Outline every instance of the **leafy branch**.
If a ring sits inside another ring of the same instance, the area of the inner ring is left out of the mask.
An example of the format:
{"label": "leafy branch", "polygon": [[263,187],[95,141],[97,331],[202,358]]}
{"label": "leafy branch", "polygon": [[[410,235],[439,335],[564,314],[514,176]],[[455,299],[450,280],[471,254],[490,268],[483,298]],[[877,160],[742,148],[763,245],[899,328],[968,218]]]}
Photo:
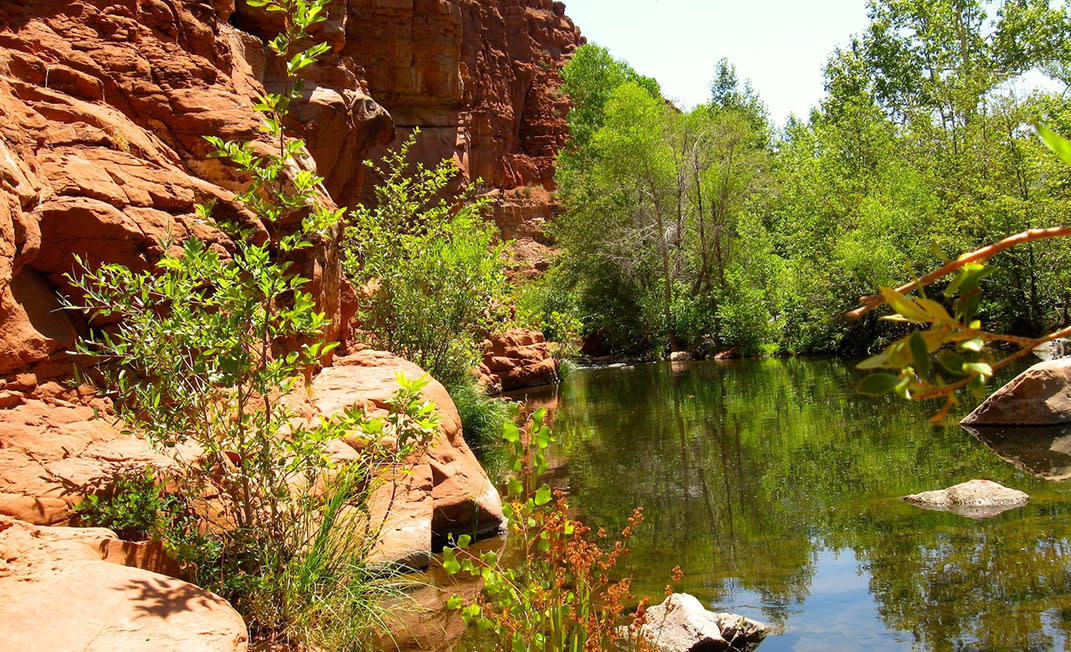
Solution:
{"label": "leafy branch", "polygon": [[[1029,242],[1071,236],[1071,226],[1027,230],[963,255],[917,280],[895,288],[880,288],[880,295],[860,299],[863,305],[847,314],[857,319],[886,303],[895,313],[882,319],[928,326],[927,330],[916,330],[889,345],[880,353],[864,360],[857,367],[864,370],[885,369],[890,371],[872,373],[862,379],[856,389],[861,393],[875,396],[894,392],[907,399],[920,400],[945,398],[944,407],[930,419],[935,423],[944,420],[952,407],[958,405],[957,393],[966,388],[979,396],[996,371],[1027,355],[1037,347],[1056,339],[1071,335],[1071,325],[1036,338],[1022,337],[985,331],[978,316],[981,299],[980,281],[993,270],[985,265],[988,260],[1004,251]],[[1071,165],[1071,143],[1045,127],[1037,126],[1040,137],[1065,163]],[[944,292],[944,298],[952,301],[953,312],[949,313],[943,304],[925,296],[924,288],[951,274],[956,275]],[[1013,344],[1018,350],[997,360],[989,344]],[[916,290],[921,294],[917,297],[907,296]]]}

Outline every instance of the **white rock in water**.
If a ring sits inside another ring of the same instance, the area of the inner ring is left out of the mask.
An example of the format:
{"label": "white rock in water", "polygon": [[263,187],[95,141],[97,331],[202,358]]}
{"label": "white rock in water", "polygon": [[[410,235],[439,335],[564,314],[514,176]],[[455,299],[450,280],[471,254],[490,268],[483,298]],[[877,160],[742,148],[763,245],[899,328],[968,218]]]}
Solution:
{"label": "white rock in water", "polygon": [[738,615],[723,613],[713,613],[705,609],[696,597],[684,593],[671,594],[662,604],[648,608],[641,634],[650,641],[655,649],[661,652],[712,652],[724,650],[735,650],[746,652],[754,650],[763,640],[770,629],[765,625]]}
{"label": "white rock in water", "polygon": [[906,496],[905,500],[924,508],[942,511],[948,511],[972,518],[989,518],[1012,508],[1025,505],[1030,497],[1024,492],[1006,487],[990,480],[975,479],[941,490],[932,491]]}

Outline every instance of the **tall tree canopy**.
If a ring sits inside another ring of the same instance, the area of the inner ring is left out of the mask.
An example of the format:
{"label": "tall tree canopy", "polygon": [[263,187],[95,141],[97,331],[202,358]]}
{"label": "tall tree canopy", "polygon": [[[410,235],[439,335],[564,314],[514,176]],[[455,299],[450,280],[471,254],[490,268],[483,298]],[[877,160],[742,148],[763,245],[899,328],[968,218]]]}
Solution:
{"label": "tall tree canopy", "polygon": [[[564,70],[565,86],[575,105],[570,117],[573,145],[560,155],[558,177],[565,211],[554,230],[565,252],[540,289],[544,310],[566,310],[615,351],[738,346],[747,351],[860,352],[873,341],[896,335],[898,326],[874,319],[855,323],[842,317],[864,293],[931,268],[942,259],[1017,231],[1062,222],[1071,208],[1071,176],[1035,138],[1030,123],[1038,120],[1071,134],[1071,99],[1066,92],[1015,92],[1013,81],[1029,71],[1044,73],[1058,85],[1071,83],[1071,13],[1068,3],[1043,0],[870,0],[868,28],[832,54],[825,70],[826,97],[805,121],[794,117],[779,131],[771,128],[762,100],[726,59],[714,64],[710,102],[685,112],[660,97],[658,86],[596,46],[584,46]],[[1029,245],[999,260],[981,315],[994,326],[1029,335],[1068,321],[1071,310],[1069,248],[1066,244]]]}

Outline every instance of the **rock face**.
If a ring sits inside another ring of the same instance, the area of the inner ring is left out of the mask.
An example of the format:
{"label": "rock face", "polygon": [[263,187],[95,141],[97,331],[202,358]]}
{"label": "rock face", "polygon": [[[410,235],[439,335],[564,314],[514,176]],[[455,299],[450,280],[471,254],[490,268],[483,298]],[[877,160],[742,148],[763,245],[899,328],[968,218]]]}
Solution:
{"label": "rock face", "polygon": [[[427,166],[448,158],[463,172],[461,181],[479,183],[479,191],[492,197],[490,212],[504,239],[516,239],[516,259],[523,264],[514,278],[528,278],[538,275],[553,253],[542,234],[542,225],[557,213],[560,204],[546,191],[554,189],[554,157],[567,140],[568,98],[562,94],[559,71],[571,53],[585,41],[560,2],[546,0],[418,0],[414,2],[384,2],[380,0],[349,0],[349,16],[344,54],[363,66],[369,93],[392,114],[398,129],[395,143],[401,142],[417,127],[422,133],[412,153]],[[375,180],[369,177],[364,191],[366,198]]]}
{"label": "rock face", "polygon": [[[216,201],[216,216],[256,226],[232,198],[245,181],[219,160],[210,158],[204,134],[237,141],[263,138],[253,106],[264,91],[279,86],[280,72],[265,54],[264,41],[278,29],[272,17],[233,0],[211,2],[142,0],[46,0],[0,5],[0,151],[0,375],[34,367],[40,376],[69,374],[66,353],[83,324],[75,314],[58,310],[57,293],[68,294],[72,289],[65,275],[76,271],[78,258],[92,266],[109,261],[144,270],[164,252],[164,241],[195,236],[227,249],[228,239],[195,217],[194,203]],[[416,153],[424,164],[452,158],[468,180],[484,179],[483,191],[494,195],[493,214],[505,237],[524,240],[533,269],[546,264],[546,243],[536,243],[541,224],[553,216],[553,157],[567,139],[565,119],[569,101],[560,92],[559,67],[583,40],[560,4],[545,0],[424,0],[398,3],[373,0],[334,0],[319,33],[334,48],[320,63],[305,70],[304,100],[294,107],[292,126],[306,138],[309,155],[301,163],[323,175],[329,199],[341,206],[356,203],[368,189],[362,162],[388,143],[400,141],[415,126],[425,131]],[[331,320],[328,338],[345,333],[354,295],[341,276],[337,242],[328,241],[307,252],[301,264],[314,282],[310,288]]]}
{"label": "rock face", "polygon": [[[425,398],[438,406],[442,426],[424,455],[409,461],[407,467],[396,472],[394,482],[385,485],[373,500],[373,512],[385,520],[380,544],[374,555],[376,562],[419,568],[427,567],[433,544],[453,535],[468,533],[478,537],[498,532],[504,524],[500,497],[462,436],[460,418],[445,388],[432,379],[423,390]],[[354,404],[361,404],[373,411],[384,410],[397,385],[394,373],[399,371],[412,379],[426,376],[422,369],[389,353],[366,350],[338,360],[313,379],[310,389],[311,400],[320,414],[329,415]]]}
{"label": "rock face", "polygon": [[[215,216],[255,225],[232,198],[244,181],[217,159],[211,159],[204,135],[259,142],[266,149],[253,105],[273,79],[261,41],[229,25],[234,3],[171,2],[127,0],[46,1],[30,3],[6,3],[0,6],[0,161],[0,374],[63,358],[81,324],[75,315],[57,309],[56,293],[72,290],[65,275],[76,271],[78,258],[92,266],[109,261],[144,270],[164,252],[163,240],[199,237],[226,249],[228,239],[196,218],[194,203],[216,201]],[[370,147],[389,141],[394,133],[387,114],[363,92],[349,62],[334,56],[325,61],[305,89],[307,101],[296,108],[296,127],[307,134],[311,156],[303,164],[324,170],[329,189],[342,198],[344,189],[361,181],[361,163]],[[337,242],[322,242],[301,261],[319,305],[332,320],[327,336],[334,337],[345,328],[344,284],[338,263]]]}
{"label": "rock face", "polygon": [[[0,4],[0,203],[0,511],[37,523],[62,523],[86,490],[104,488],[124,466],[168,463],[105,417],[108,407],[50,381],[69,377],[74,361],[68,351],[86,325],[77,314],[60,309],[59,296],[73,291],[68,277],[82,260],[90,266],[112,261],[140,270],[149,268],[174,241],[196,236],[225,251],[234,245],[223,234],[196,218],[195,203],[215,201],[215,217],[234,220],[267,233],[232,197],[246,182],[210,153],[204,135],[263,143],[253,105],[265,89],[277,89],[281,73],[266,55],[264,40],[278,30],[277,19],[238,0],[160,2],[156,0],[45,0],[41,2]],[[300,162],[325,176],[326,201],[345,206],[358,200],[365,185],[362,160],[418,125],[426,134],[418,149],[425,163],[451,157],[469,179],[484,178],[503,234],[525,240],[534,269],[545,264],[549,249],[537,240],[541,224],[552,217],[553,156],[567,139],[564,118],[569,103],[560,93],[559,67],[582,40],[561,4],[543,0],[433,0],[403,3],[366,0],[334,0],[319,33],[333,48],[320,63],[307,69],[303,101],[295,105],[291,126],[306,138],[309,153]],[[498,527],[489,485],[466,449],[453,444],[410,477],[417,495],[433,494],[434,531]],[[327,338],[345,334],[355,295],[339,273],[338,242],[326,241],[308,251],[301,263],[320,307],[331,319]],[[519,357],[503,372],[507,385],[546,382],[554,376],[553,364],[533,341],[516,347]],[[461,441],[456,428],[443,436],[447,442]],[[319,381],[352,373],[329,371]]]}
{"label": "rock face", "polygon": [[479,370],[483,384],[495,391],[500,391],[549,384],[557,382],[557,362],[554,358],[549,345],[541,333],[520,328],[514,328],[501,335],[492,336],[484,342],[484,358]]}
{"label": "rock face", "polygon": [[983,426],[1033,426],[1071,424],[1071,358],[1063,358],[1035,364],[995,392],[962,421],[962,425]]}
{"label": "rock face", "polygon": [[1028,502],[1029,496],[1024,492],[1008,488],[989,480],[975,479],[941,490],[932,491],[906,496],[905,500],[920,507],[941,511],[949,511],[960,515],[978,519],[991,517],[1010,509],[1024,505]]}
{"label": "rock face", "polygon": [[110,404],[92,396],[88,389],[74,390],[65,388],[54,382],[37,385],[31,374],[23,374],[24,392],[10,392],[18,401],[17,405],[0,411],[0,512],[36,524],[53,524],[66,522],[70,517],[74,506],[88,494],[107,491],[118,475],[150,466],[166,469],[173,461],[154,450],[147,442],[121,432],[121,425],[106,416]]}
{"label": "rock face", "polygon": [[640,633],[651,642],[654,649],[664,652],[716,652],[726,650],[750,651],[758,647],[769,631],[766,625],[737,615],[724,613],[713,613],[705,609],[697,598],[689,594],[675,593],[666,598],[664,602],[647,610],[646,623]]}
{"label": "rock face", "polygon": [[564,4],[547,0],[418,0],[414,2],[383,2],[379,0],[349,0],[348,34],[342,52],[363,66],[370,94],[390,112],[399,128],[399,138],[405,138],[412,127],[421,127],[420,156],[426,163],[452,157],[470,180],[483,179],[491,188],[508,189],[524,186],[553,187],[553,157],[568,139],[564,121],[569,101],[560,93],[559,67],[582,42],[581,34],[564,12]]}
{"label": "rock face", "polygon": [[100,529],[40,527],[0,516],[0,649],[57,652],[71,650],[153,652],[164,650],[204,650],[208,652],[245,652],[248,638],[244,622],[226,601],[189,583],[142,569],[112,563],[105,552],[120,542],[111,531]]}

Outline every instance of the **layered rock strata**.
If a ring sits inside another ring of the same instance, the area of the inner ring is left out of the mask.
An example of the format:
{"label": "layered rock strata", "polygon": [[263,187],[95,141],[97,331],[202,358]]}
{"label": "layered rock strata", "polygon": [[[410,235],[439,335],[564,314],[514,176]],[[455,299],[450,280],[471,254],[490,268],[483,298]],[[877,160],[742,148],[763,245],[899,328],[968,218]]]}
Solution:
{"label": "layered rock strata", "polygon": [[[228,239],[195,216],[195,203],[215,201],[217,217],[245,222],[269,233],[232,200],[245,181],[210,153],[204,134],[237,141],[262,139],[253,105],[264,90],[278,88],[280,75],[265,53],[264,40],[278,28],[261,12],[227,0],[212,2],[141,0],[48,0],[34,3],[0,3],[0,147],[0,375],[36,366],[39,376],[55,376],[70,372],[66,352],[84,325],[76,314],[59,310],[58,296],[72,293],[68,275],[79,271],[79,260],[90,266],[112,261],[143,270],[183,237],[199,237],[226,251]],[[505,238],[518,239],[525,276],[545,267],[552,251],[540,234],[542,225],[553,217],[553,157],[566,141],[567,98],[561,95],[559,69],[583,39],[560,3],[543,0],[418,0],[386,3],[369,0],[334,0],[319,35],[334,48],[322,63],[310,68],[292,126],[307,139],[309,155],[301,163],[321,173],[330,202],[350,206],[369,190],[362,161],[419,126],[425,133],[414,152],[423,164],[452,158],[467,180],[483,179],[482,190],[493,195],[492,216]],[[337,242],[322,242],[301,261],[322,309],[332,318],[328,338],[345,332],[355,297],[340,275]]]}
{"label": "layered rock strata", "polygon": [[479,369],[482,384],[493,391],[501,391],[557,383],[557,361],[553,356],[550,344],[546,342],[542,333],[521,328],[513,328],[502,334],[493,336],[484,341],[484,357]]}
{"label": "layered rock strata", "polygon": [[[232,200],[245,181],[220,160],[212,158],[204,135],[254,142],[267,151],[253,106],[273,80],[261,41],[229,25],[233,4],[144,0],[83,0],[0,4],[0,158],[0,374],[64,359],[76,333],[85,326],[75,314],[58,310],[57,294],[70,295],[73,290],[67,275],[108,261],[140,270],[148,267],[176,242],[198,236],[225,251],[230,244],[226,237],[196,216],[194,204],[214,201],[216,218],[234,220],[273,236]],[[361,164],[369,148],[389,141],[394,134],[388,115],[363,92],[350,61],[330,56],[304,90],[306,100],[295,110],[297,131],[307,136],[310,155],[299,164],[324,171],[327,189],[342,198],[344,189],[361,182]],[[346,329],[348,292],[338,264],[338,242],[326,241],[309,251],[301,262],[320,307],[332,320],[326,336],[334,338]],[[67,365],[36,370],[48,376],[71,368]]]}

